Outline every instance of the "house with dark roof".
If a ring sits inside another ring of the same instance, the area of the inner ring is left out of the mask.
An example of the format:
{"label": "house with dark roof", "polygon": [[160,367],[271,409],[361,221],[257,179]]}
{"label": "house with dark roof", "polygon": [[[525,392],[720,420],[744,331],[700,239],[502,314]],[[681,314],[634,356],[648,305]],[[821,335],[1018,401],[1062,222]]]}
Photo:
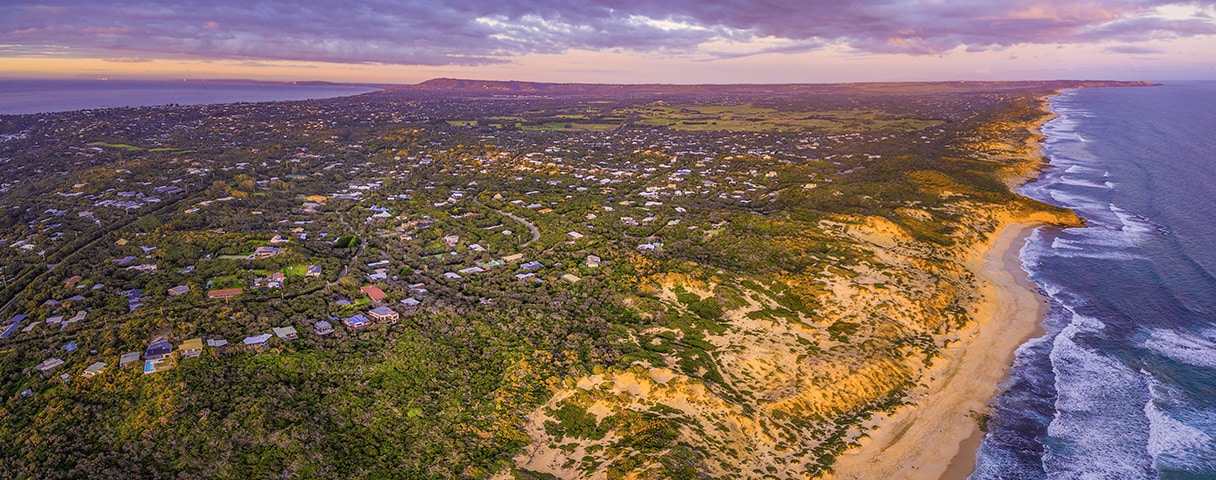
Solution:
{"label": "house with dark roof", "polygon": [[170,369],[174,366],[171,361],[172,347],[168,340],[164,339],[160,339],[151,343],[147,348],[144,355],[145,360],[143,374],[149,374]]}

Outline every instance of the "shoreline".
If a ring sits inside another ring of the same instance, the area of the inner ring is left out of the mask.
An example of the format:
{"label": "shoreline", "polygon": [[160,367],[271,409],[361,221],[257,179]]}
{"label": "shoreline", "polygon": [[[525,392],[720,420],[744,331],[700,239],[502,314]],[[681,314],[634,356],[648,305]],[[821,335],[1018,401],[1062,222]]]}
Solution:
{"label": "shoreline", "polygon": [[1031,232],[1046,223],[1027,221],[1004,222],[994,236],[965,259],[964,264],[976,275],[982,300],[973,313],[976,321],[958,332],[959,340],[945,349],[946,354],[927,376],[928,393],[914,401],[914,408],[901,408],[891,415],[876,414],[873,427],[860,446],[838,457],[831,479],[896,478],[915,480],[962,480],[972,473],[975,463],[975,453],[983,437],[977,418],[988,413],[990,400],[1000,391],[1011,367],[1018,347],[1042,331],[1041,322],[1047,308],[1046,298],[1041,297],[1021,266],[1020,251]]}

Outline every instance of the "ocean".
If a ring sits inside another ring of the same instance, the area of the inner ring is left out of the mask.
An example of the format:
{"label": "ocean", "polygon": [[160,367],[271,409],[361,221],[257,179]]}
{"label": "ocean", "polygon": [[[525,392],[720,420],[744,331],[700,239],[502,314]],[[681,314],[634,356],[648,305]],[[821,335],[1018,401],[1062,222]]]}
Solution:
{"label": "ocean", "polygon": [[1088,221],[1084,228],[1037,229],[1021,252],[1023,266],[1050,301],[1050,310],[1043,323],[1045,334],[1020,346],[1005,391],[996,398],[971,479],[1216,479],[1216,82],[1177,82],[1158,87],[1097,88],[1068,91],[1051,99],[1051,109],[1059,116],[1044,125],[1044,150],[1051,164],[1037,180],[1021,189],[1028,196],[1074,210]]}
{"label": "ocean", "polygon": [[26,114],[120,107],[148,106],[174,104],[186,105],[318,99],[361,94],[378,90],[370,87],[332,85],[304,85],[213,81],[70,80],[0,80],[0,114]]}

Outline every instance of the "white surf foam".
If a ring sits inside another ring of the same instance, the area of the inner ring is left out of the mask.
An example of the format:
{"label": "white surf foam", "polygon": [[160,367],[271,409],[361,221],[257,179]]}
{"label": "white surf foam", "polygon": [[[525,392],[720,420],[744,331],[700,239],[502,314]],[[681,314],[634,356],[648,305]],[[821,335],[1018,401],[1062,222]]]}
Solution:
{"label": "white surf foam", "polygon": [[1142,345],[1151,351],[1178,362],[1200,367],[1216,369],[1216,342],[1211,339],[1193,335],[1183,335],[1168,329],[1152,329],[1149,337]]}
{"label": "white surf foam", "polygon": [[1050,354],[1058,396],[1055,404],[1057,412],[1048,429],[1047,448],[1043,458],[1045,468],[1050,478],[1107,478],[1130,479],[1151,478],[1151,460],[1146,449],[1149,433],[1148,421],[1143,414],[1143,406],[1149,395],[1143,377],[1125,367],[1119,361],[1077,344],[1077,333],[1101,329],[1102,321],[1076,314],[1073,322],[1057,336]]}
{"label": "white surf foam", "polygon": [[1148,452],[1154,459],[1154,466],[1158,471],[1169,470],[1216,474],[1216,439],[1199,427],[1213,431],[1216,427],[1216,418],[1210,413],[1199,412],[1192,409],[1181,409],[1175,413],[1159,406],[1158,402],[1172,395],[1168,388],[1153,380],[1147,372],[1141,371],[1148,380],[1153,398],[1144,405],[1144,412],[1150,426]]}

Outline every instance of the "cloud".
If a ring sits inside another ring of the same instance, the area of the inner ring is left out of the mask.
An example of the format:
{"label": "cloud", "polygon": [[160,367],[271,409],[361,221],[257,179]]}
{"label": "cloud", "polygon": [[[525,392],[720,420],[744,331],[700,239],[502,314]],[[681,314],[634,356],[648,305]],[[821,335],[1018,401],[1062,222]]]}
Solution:
{"label": "cloud", "polygon": [[[339,5],[327,0],[297,0],[181,2],[174,0],[116,0],[100,2],[37,0],[8,0],[0,24],[0,44],[13,45],[4,52],[31,55],[51,50],[101,58],[186,58],[264,61],[275,60],[418,65],[476,65],[508,62],[518,55],[562,53],[571,50],[651,52],[664,55],[687,55],[705,59],[802,52],[842,45],[855,52],[935,55],[962,47],[972,52],[1025,44],[1125,43],[1216,34],[1216,1],[1180,2],[1169,0],[971,0],[851,0],[770,0],[763,2],[696,0],[512,0],[445,2],[426,0],[370,0]],[[1162,9],[1189,12],[1184,16],[1162,14]]]}
{"label": "cloud", "polygon": [[1131,54],[1155,54],[1164,53],[1164,50],[1157,48],[1132,45],[1117,45],[1104,48],[1104,51],[1112,53]]}
{"label": "cloud", "polygon": [[140,63],[151,62],[151,59],[131,57],[116,57],[112,58],[107,58],[101,59],[106,62],[119,63]]}

